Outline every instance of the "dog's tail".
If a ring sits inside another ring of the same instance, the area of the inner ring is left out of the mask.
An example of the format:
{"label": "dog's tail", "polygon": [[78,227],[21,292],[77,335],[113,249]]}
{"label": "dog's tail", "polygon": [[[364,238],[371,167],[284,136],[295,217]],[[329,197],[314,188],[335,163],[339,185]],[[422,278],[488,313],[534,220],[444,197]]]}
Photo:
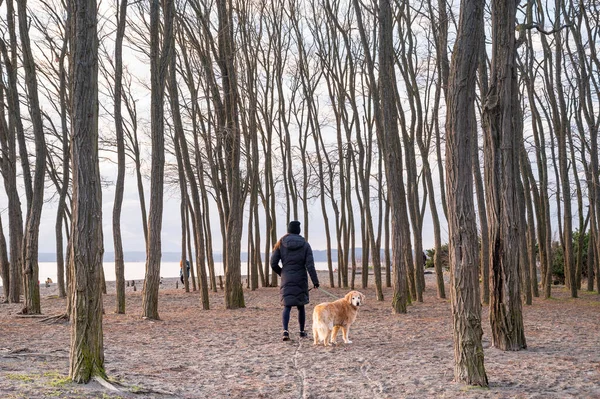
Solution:
{"label": "dog's tail", "polygon": [[328,339],[330,333],[333,328],[333,324],[325,321],[323,319],[327,320],[327,317],[323,317],[328,310],[324,310],[320,312],[316,311],[316,307],[313,313],[313,334],[318,336],[318,339],[324,341]]}

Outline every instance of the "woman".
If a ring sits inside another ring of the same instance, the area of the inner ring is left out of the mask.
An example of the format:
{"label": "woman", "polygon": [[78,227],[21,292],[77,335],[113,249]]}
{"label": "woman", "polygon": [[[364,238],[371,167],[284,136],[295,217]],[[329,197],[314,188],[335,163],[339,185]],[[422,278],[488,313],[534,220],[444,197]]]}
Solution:
{"label": "woman", "polygon": [[[288,234],[284,235],[275,245],[271,256],[270,265],[274,272],[281,276],[280,293],[281,302],[284,307],[282,316],[283,330],[283,341],[290,340],[288,329],[291,309],[294,305],[298,310],[298,319],[300,330],[300,337],[307,337],[305,330],[305,305],[309,303],[309,296],[307,270],[316,289],[320,286],[314,265],[314,261],[311,247],[300,234],[300,221],[291,221],[288,226]],[[282,267],[278,266],[281,260]]]}

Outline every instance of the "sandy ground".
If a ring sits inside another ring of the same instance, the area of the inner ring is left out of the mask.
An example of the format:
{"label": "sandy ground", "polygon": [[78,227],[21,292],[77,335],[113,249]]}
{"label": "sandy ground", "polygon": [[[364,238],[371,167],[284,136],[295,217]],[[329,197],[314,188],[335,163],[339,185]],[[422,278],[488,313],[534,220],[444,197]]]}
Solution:
{"label": "sandy ground", "polygon": [[[427,275],[427,288],[424,303],[413,304],[406,315],[392,315],[390,304],[392,289],[384,289],[385,302],[376,302],[373,288],[362,290],[368,299],[350,333],[353,343],[328,348],[313,346],[310,333],[308,339],[299,339],[294,308],[290,325],[291,342],[282,342],[277,287],[245,292],[246,308],[233,311],[225,310],[222,291],[210,294],[211,310],[201,311],[198,292],[185,293],[181,286],[176,290],[174,279],[166,280],[162,286],[159,305],[160,321],[141,320],[141,283],[137,292],[127,287],[127,315],[113,314],[115,300],[114,287],[110,282],[105,300],[104,333],[105,365],[109,380],[119,391],[112,391],[95,381],[83,386],[68,382],[69,326],[65,323],[48,323],[39,318],[22,318],[17,315],[21,305],[0,304],[0,398],[358,398],[600,398],[600,295],[581,291],[580,299],[570,299],[563,286],[555,287],[552,300],[535,299],[533,306],[523,307],[528,350],[516,352],[503,352],[491,347],[487,308],[483,310],[485,364],[490,384],[489,390],[453,383],[453,357],[450,302],[436,298],[433,275]],[[59,314],[65,307],[65,300],[56,297],[56,286],[41,286],[42,310],[45,315]],[[307,309],[307,328],[310,332],[313,305],[331,299],[322,292],[311,291],[311,303]],[[334,288],[327,290],[341,297],[349,290]]]}

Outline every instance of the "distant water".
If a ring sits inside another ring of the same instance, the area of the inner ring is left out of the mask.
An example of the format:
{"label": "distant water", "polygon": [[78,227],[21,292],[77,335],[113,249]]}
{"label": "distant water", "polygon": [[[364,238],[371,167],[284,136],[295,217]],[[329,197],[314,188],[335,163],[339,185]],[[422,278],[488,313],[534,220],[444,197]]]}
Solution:
{"label": "distant water", "polygon": [[[125,262],[125,280],[143,280],[145,277],[145,262]],[[48,277],[55,283],[57,282],[57,266],[55,262],[39,262],[39,277],[40,283],[44,283]],[[166,278],[179,277],[179,262],[162,262],[160,273],[161,277]],[[103,265],[106,281],[115,281],[115,266],[114,262],[104,262]],[[222,262],[215,262],[215,271],[216,275],[223,275],[223,266]],[[318,270],[327,270],[327,262],[316,262],[314,267]],[[247,262],[242,261],[242,275],[247,275]],[[2,284],[2,280],[0,277],[0,287]],[[196,273],[196,265],[194,264],[195,271]],[[334,264],[333,267],[335,268],[338,266]]]}

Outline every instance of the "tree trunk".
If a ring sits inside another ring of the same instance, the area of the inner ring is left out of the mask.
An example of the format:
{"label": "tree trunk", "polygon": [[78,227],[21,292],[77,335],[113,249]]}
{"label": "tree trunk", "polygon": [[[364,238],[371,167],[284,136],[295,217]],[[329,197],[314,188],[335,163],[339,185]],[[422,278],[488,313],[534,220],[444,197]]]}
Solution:
{"label": "tree trunk", "polygon": [[528,161],[524,147],[521,151],[521,167],[525,198],[525,204],[527,216],[526,231],[528,264],[530,271],[530,284],[533,297],[539,297],[539,293],[537,273],[536,250],[536,232],[534,218],[534,208],[531,191],[534,191],[533,185],[535,185],[535,182],[531,183],[528,172]]}
{"label": "tree trunk", "polygon": [[492,345],[503,350],[518,350],[526,348],[520,291],[520,267],[519,246],[522,229],[519,222],[519,200],[517,185],[519,166],[520,134],[518,133],[520,112],[517,95],[518,86],[515,65],[515,29],[516,11],[519,0],[494,0],[492,4],[492,47],[491,85],[484,104],[485,156],[488,213],[490,233],[491,281],[490,316],[492,331]]}
{"label": "tree trunk", "polygon": [[228,0],[217,0],[219,27],[218,43],[219,51],[219,65],[222,75],[226,124],[221,127],[227,154],[227,176],[229,204],[233,205],[229,210],[226,221],[225,286],[225,303],[227,309],[245,308],[242,282],[241,281],[241,237],[243,226],[243,204],[242,185],[240,169],[240,157],[241,135],[238,119],[237,77],[234,67],[234,49],[231,5]]}
{"label": "tree trunk", "polygon": [[4,298],[2,302],[7,304],[9,295],[10,273],[10,266],[8,257],[6,241],[3,227],[1,217],[0,218],[0,276],[2,279]]}
{"label": "tree trunk", "polygon": [[472,141],[476,139],[476,124],[474,107],[475,95],[475,79],[478,61],[480,42],[479,38],[483,29],[483,4],[475,0],[462,0],[459,26],[450,69],[447,103],[448,107],[446,126],[446,175],[449,233],[449,259],[451,270],[451,299],[453,319],[454,353],[455,364],[454,373],[456,381],[472,385],[487,386],[488,382],[484,364],[484,356],[482,344],[481,309],[478,278],[479,260],[477,229],[473,199],[473,146]]}
{"label": "tree trunk", "polygon": [[[16,138],[18,126],[21,122],[17,89],[17,81],[16,70],[10,60],[4,43],[0,40],[0,47],[5,61],[8,84],[6,91],[8,103],[7,107],[9,118],[7,127],[4,107],[1,107],[0,143],[3,155],[0,162],[1,170],[8,201],[8,215],[10,258],[8,277],[3,284],[5,291],[8,295],[5,300],[12,303],[19,303],[22,290],[22,267],[23,221],[20,198],[17,188],[17,171]],[[0,95],[3,99],[4,90],[0,88]]]}
{"label": "tree trunk", "polygon": [[[489,305],[490,291],[490,263],[489,230],[488,219],[486,211],[485,193],[480,164],[479,153],[479,134],[476,134],[473,141],[473,171],[475,183],[481,236],[480,249],[480,263],[482,284],[483,288],[482,297],[482,302]],[[489,90],[487,62],[487,54],[485,42],[485,34],[482,34],[480,39],[478,67],[479,77],[479,91],[485,95]]]}
{"label": "tree trunk", "polygon": [[113,208],[113,234],[115,263],[116,291],[116,305],[115,312],[121,314],[125,314],[125,294],[124,257],[121,233],[121,214],[125,177],[125,148],[121,108],[122,94],[122,52],[123,40],[125,32],[127,7],[127,0],[120,0],[119,9],[117,15],[117,31],[115,41],[115,70],[114,93],[114,112],[117,150],[117,178],[115,190],[115,196]]}
{"label": "tree trunk", "polygon": [[[7,22],[10,41],[11,54],[10,61],[12,68],[7,67],[9,74],[8,78],[11,88],[10,92],[13,93],[12,98],[9,94],[9,100],[12,105],[12,109],[17,138],[19,146],[19,152],[22,170],[23,179],[27,202],[27,209],[30,209],[33,196],[33,186],[30,168],[30,164],[23,124],[21,119],[20,104],[17,88],[18,82],[17,70],[19,59],[19,45],[16,34],[14,8],[13,0],[7,0]],[[22,286],[22,281],[19,279],[18,285]],[[19,277],[23,273],[20,270]],[[21,5],[17,3],[18,9]],[[19,10],[18,15],[22,14]],[[21,24],[21,18],[18,23]],[[26,51],[23,48],[21,52]],[[8,62],[8,57],[5,57]],[[10,72],[13,73],[12,77]]]}
{"label": "tree trunk", "polygon": [[44,188],[46,165],[46,146],[38,96],[38,88],[35,63],[30,44],[26,0],[17,1],[18,8],[19,28],[25,77],[31,118],[35,140],[35,158],[36,162],[31,205],[28,210],[26,221],[26,226],[23,244],[24,261],[23,266],[24,292],[25,305],[22,313],[33,314],[41,314],[41,309],[39,287],[38,248],[39,228],[44,197]]}
{"label": "tree trunk", "polygon": [[151,52],[150,58],[151,80],[151,124],[152,154],[150,200],[148,223],[148,238],[146,252],[146,269],[142,297],[142,317],[149,319],[159,319],[158,308],[158,297],[160,277],[162,216],[163,210],[164,164],[164,106],[163,101],[169,63],[169,57],[174,57],[172,45],[174,4],[173,0],[166,0],[163,8],[164,18],[162,52],[159,48],[160,9],[158,0],[151,0],[150,20]]}
{"label": "tree trunk", "polygon": [[72,278],[70,287],[72,304],[70,317],[71,323],[71,343],[69,363],[69,377],[76,383],[88,383],[93,376],[105,377],[103,345],[101,275],[103,261],[102,198],[98,151],[98,62],[97,13],[96,2],[87,0],[75,0],[70,3],[74,18],[71,29],[72,47],[72,66],[73,88],[72,115],[73,147],[72,151],[73,183],[72,249],[69,261],[71,265]]}
{"label": "tree trunk", "polygon": [[[403,170],[402,155],[398,128],[395,87],[388,82],[395,82],[393,46],[393,26],[391,1],[383,0],[380,4],[378,19],[379,27],[379,75],[378,86],[375,90],[375,80],[372,76],[372,88],[377,94],[373,101],[381,106],[377,117],[381,121],[377,131],[380,143],[387,143],[383,150],[388,190],[391,203],[393,260],[395,277],[394,292],[392,304],[394,313],[406,313],[406,308],[408,301],[406,289],[406,260],[404,256],[408,247],[406,243],[403,228],[409,224],[406,212],[406,199],[404,191],[404,184],[401,171]],[[366,41],[361,30],[363,46],[368,53]],[[358,7],[357,0],[354,1],[358,17]],[[361,22],[357,20],[359,27],[363,27]],[[373,73],[370,68],[369,73]]]}

